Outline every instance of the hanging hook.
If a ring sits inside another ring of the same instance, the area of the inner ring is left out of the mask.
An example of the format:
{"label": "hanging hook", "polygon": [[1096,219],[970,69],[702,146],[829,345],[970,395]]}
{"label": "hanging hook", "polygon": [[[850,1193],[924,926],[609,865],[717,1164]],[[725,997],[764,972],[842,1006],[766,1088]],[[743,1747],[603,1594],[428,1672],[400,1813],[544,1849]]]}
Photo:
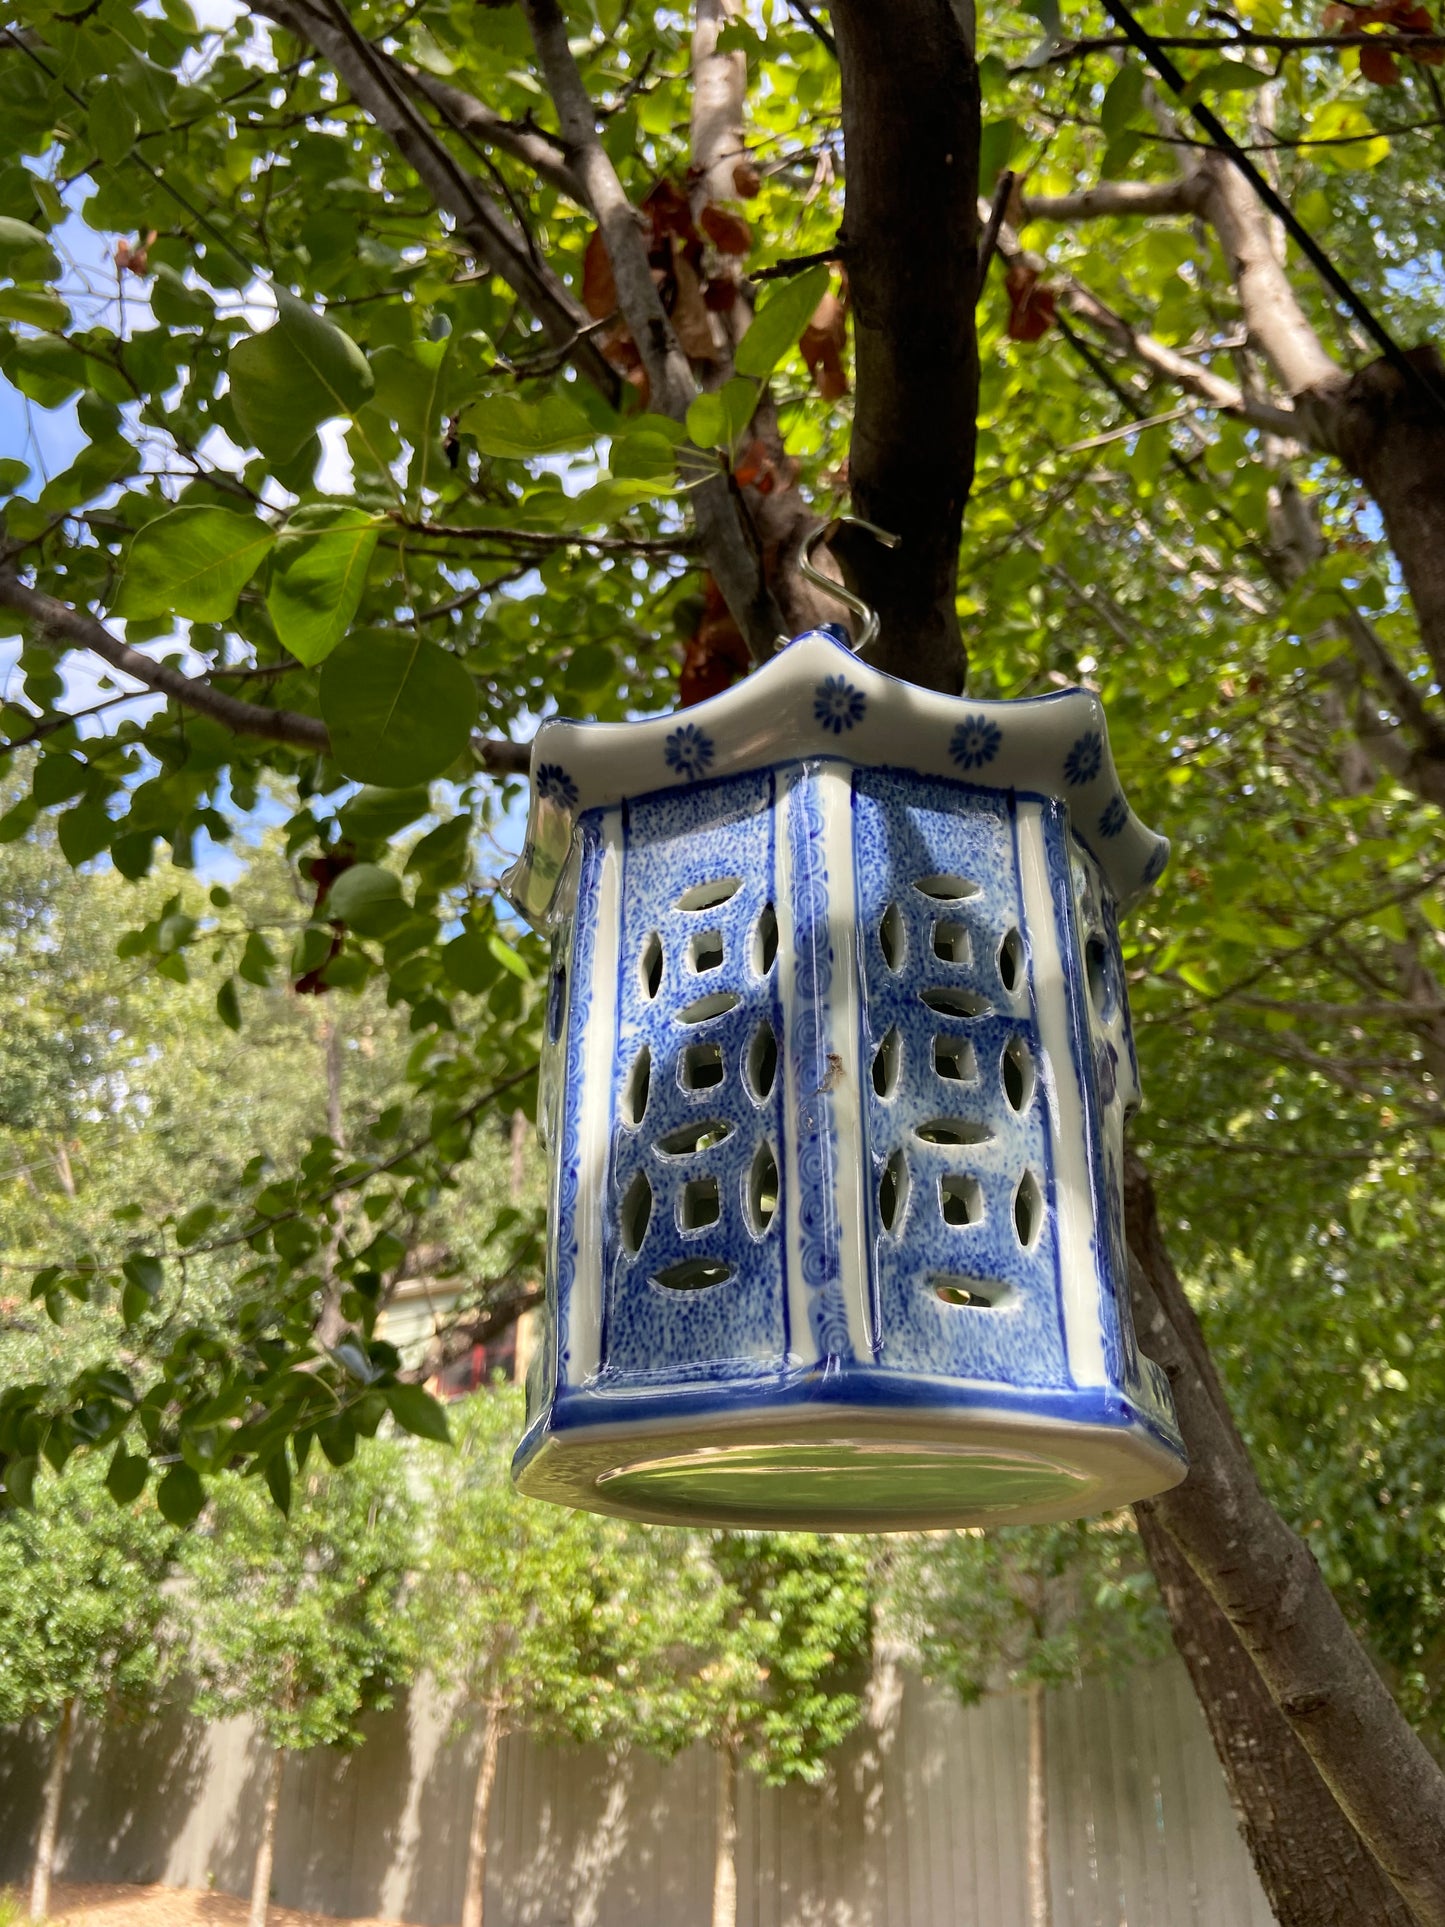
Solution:
{"label": "hanging hook", "polygon": [[862,627],[851,645],[854,653],[861,653],[873,642],[879,631],[879,620],[873,608],[836,580],[823,574],[811,565],[812,554],[836,521],[846,523],[864,530],[891,549],[899,546],[902,538],[864,519],[850,515],[841,515],[813,530],[802,544],[798,569],[802,576],[862,618]]}

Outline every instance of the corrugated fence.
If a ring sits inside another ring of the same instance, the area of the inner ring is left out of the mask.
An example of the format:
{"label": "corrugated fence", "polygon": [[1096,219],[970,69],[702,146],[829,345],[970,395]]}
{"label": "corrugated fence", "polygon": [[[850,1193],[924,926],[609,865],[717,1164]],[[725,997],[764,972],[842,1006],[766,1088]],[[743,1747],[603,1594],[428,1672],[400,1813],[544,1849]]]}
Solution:
{"label": "corrugated fence", "polygon": [[[745,1773],[739,1787],[739,1927],[1025,1927],[1026,1708],[1023,1699],[1001,1696],[971,1709],[906,1674],[884,1670],[875,1682],[868,1720],[838,1754],[825,1787],[770,1790]],[[1273,1919],[1238,1835],[1220,1770],[1182,1667],[1170,1661],[1114,1686],[1092,1683],[1048,1698],[1050,1849],[1055,1927],[1269,1927]],[[670,1763],[541,1744],[519,1734],[504,1742],[490,1826],[487,1927],[705,1927],[710,1913],[716,1781],[711,1757],[699,1748]],[[286,1767],[273,1892],[281,1903],[346,1916],[383,1916],[436,1927],[458,1920],[478,1733],[458,1730],[434,1695],[419,1689],[407,1704],[373,1720],[367,1745],[352,1753],[318,1751]],[[69,1785],[58,1875],[64,1879],[138,1881],[247,1892],[265,1765],[263,1750],[244,1721],[208,1727],[174,1716],[152,1728],[82,1733]],[[0,1881],[22,1879],[30,1862],[44,1753],[20,1737],[0,1735]]]}

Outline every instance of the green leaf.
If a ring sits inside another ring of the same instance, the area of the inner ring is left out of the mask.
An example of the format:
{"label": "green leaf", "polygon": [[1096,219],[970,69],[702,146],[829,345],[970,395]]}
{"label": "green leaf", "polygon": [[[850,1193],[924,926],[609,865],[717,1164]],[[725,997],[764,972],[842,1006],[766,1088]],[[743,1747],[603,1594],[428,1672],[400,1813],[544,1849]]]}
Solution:
{"label": "green leaf", "polygon": [[105,1482],[110,1495],[118,1504],[128,1505],[138,1498],[146,1485],[149,1474],[149,1461],[144,1455],[130,1453],[122,1441],[117,1446],[108,1466]]}
{"label": "green leaf", "polygon": [[359,863],[344,871],[331,886],[324,907],[324,915],[354,927],[363,934],[384,935],[406,916],[408,910],[397,875],[379,864]]}
{"label": "green leaf", "polygon": [[334,758],[345,774],[364,782],[394,788],[410,787],[442,774],[466,748],[477,713],[478,697],[473,679],[456,659],[420,636],[372,630],[350,633],[327,659],[321,674],[320,707],[331,734]]}
{"label": "green leaf", "polygon": [[164,1280],[163,1260],[154,1254],[135,1253],[124,1261],[122,1270],[127,1281],[146,1293],[152,1299],[162,1291]]}
{"label": "green leaf", "polygon": [[445,945],[440,952],[443,969],[451,982],[460,990],[469,994],[481,994],[497,979],[497,961],[491,951],[486,937],[476,931],[465,931],[461,935]]}
{"label": "green leaf", "polygon": [[90,772],[83,759],[68,752],[53,752],[42,757],[35,767],[32,783],[32,791],[36,804],[42,808],[48,808],[73,799],[85,790],[90,780]]}
{"label": "green leaf", "polygon": [[365,587],[367,572],[379,538],[379,525],[365,512],[353,507],[322,505],[297,510],[280,532],[266,602],[279,639],[292,655],[309,667],[320,663],[336,646],[353,620]]}
{"label": "green leaf", "polygon": [[438,478],[447,472],[441,432],[444,420],[454,402],[453,336],[437,341],[421,341],[379,349],[372,360],[376,382],[374,406],[395,423],[414,449],[408,473],[408,493],[413,502],[419,502],[423,489],[438,486]]}
{"label": "green leaf", "polygon": [[734,363],[737,374],[764,382],[802,334],[829,285],[830,270],[822,265],[783,282],[769,298],[760,303],[756,315],[736,351]]}
{"label": "green leaf", "polygon": [[281,462],[298,455],[317,428],[326,420],[353,415],[373,393],[373,374],[359,346],[340,329],[284,290],[278,293],[278,318],[270,330],[243,339],[232,349],[228,364],[233,408],[243,432],[264,455]]}
{"label": "green leaf", "polygon": [[56,833],[62,852],[72,867],[78,868],[109,846],[115,826],[102,803],[85,803],[65,812],[57,819]]}
{"label": "green leaf", "polygon": [[1240,62],[1224,61],[1208,65],[1192,77],[1186,86],[1182,99],[1187,106],[1200,100],[1234,92],[1252,91],[1270,83],[1275,76],[1267,70],[1252,67]]}
{"label": "green leaf", "polygon": [[89,138],[102,160],[112,167],[118,164],[129,154],[138,130],[138,117],[118,82],[107,78],[99,84],[92,95],[87,120]]}
{"label": "green leaf", "polygon": [[1107,138],[1111,141],[1124,131],[1142,104],[1144,89],[1144,75],[1142,67],[1127,59],[1106,90],[1100,109],[1100,124]]}
{"label": "green leaf", "polygon": [[481,452],[492,456],[524,459],[586,446],[596,439],[598,432],[578,405],[565,395],[557,393],[532,404],[510,395],[488,396],[471,403],[462,411],[460,427],[472,436]]}
{"label": "green leaf", "polygon": [[33,1509],[33,1484],[38,1465],[38,1456],[28,1454],[11,1457],[5,1466],[5,1488],[11,1499],[18,1505],[27,1510]]}
{"label": "green leaf", "polygon": [[141,528],[132,541],[124,579],[111,611],[126,618],[174,615],[200,621],[224,621],[234,613],[240,592],[275,544],[275,532],[257,517],[212,506],[180,506]]}
{"label": "green leaf", "polygon": [[1360,171],[1375,166],[1389,154],[1390,142],[1384,135],[1376,133],[1373,124],[1363,110],[1337,99],[1327,104],[1311,120],[1307,129],[1308,138],[1313,142],[1331,142],[1340,144],[1312,146],[1308,151],[1316,163],[1332,171]]}
{"label": "green leaf", "polygon": [[395,1421],[404,1430],[414,1435],[442,1443],[450,1443],[450,1431],[445,1411],[439,1402],[421,1387],[413,1384],[398,1384],[385,1388],[384,1397]]}
{"label": "green leaf", "polygon": [[291,1475],[284,1444],[267,1460],[264,1467],[264,1476],[273,1500],[283,1515],[289,1517],[291,1506]]}
{"label": "green leaf", "polygon": [[709,448],[722,445],[728,441],[727,428],[727,413],[721,395],[714,391],[698,395],[686,410],[686,425],[690,438],[698,447]]}
{"label": "green leaf", "polygon": [[429,812],[430,793],[424,786],[406,790],[363,788],[348,800],[339,813],[339,819],[346,836],[357,842],[388,841],[401,830]]}
{"label": "green leaf", "polygon": [[205,1489],[199,1474],[190,1465],[179,1463],[172,1466],[161,1480],[155,1498],[161,1514],[171,1524],[182,1530],[192,1524],[205,1504]]}
{"label": "green leaf", "polygon": [[69,325],[70,312],[64,301],[50,289],[0,289],[0,318],[17,321],[47,330],[60,331]]}
{"label": "green leaf", "polygon": [[192,1246],[202,1238],[216,1220],[219,1212],[214,1204],[206,1203],[196,1207],[176,1222],[175,1232],[177,1243],[184,1247]]}
{"label": "green leaf", "polygon": [[0,493],[8,494],[21,487],[28,478],[31,472],[28,464],[15,457],[0,458]]}
{"label": "green leaf", "polygon": [[8,217],[0,217],[0,274],[17,282],[46,282],[58,277],[61,271],[61,264],[45,234],[27,223]]}
{"label": "green leaf", "polygon": [[487,938],[487,947],[493,958],[505,969],[525,983],[531,983],[531,973],[524,959],[499,936],[493,931]]}
{"label": "green leaf", "polygon": [[234,1032],[240,1032],[243,1022],[236,976],[230,976],[221,985],[216,994],[215,1005],[217,1013],[224,1025]]}

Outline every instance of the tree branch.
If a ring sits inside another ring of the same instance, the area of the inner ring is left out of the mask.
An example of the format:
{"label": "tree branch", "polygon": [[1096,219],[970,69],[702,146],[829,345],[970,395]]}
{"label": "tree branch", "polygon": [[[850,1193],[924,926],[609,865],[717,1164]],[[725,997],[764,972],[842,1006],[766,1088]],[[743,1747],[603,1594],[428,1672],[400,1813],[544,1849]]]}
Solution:
{"label": "tree branch", "polygon": [[850,484],[856,513],[902,538],[894,551],[846,525],[832,545],[852,586],[878,612],[882,627],[874,658],[886,671],[949,693],[962,690],[967,664],[956,612],[958,552],[963,512],[973,477],[978,369],[974,316],[977,282],[979,88],[970,11],[950,0],[834,0],[831,19],[839,53],[847,169],[845,237],[854,323],[857,392],[850,456]]}
{"label": "tree branch", "polygon": [[[678,341],[652,275],[643,226],[598,135],[595,112],[569,44],[566,24],[556,0],[524,0],[524,7],[569,155],[594,211],[612,269],[620,310],[637,345],[650,386],[652,407],[680,421],[699,391],[689,361]],[[785,625],[782,610],[765,576],[758,539],[739,494],[728,476],[720,475],[694,488],[692,506],[706,560],[756,659],[763,659],[772,652]]]}
{"label": "tree branch", "polygon": [[157,661],[118,639],[97,619],[21,582],[15,575],[0,570],[0,605],[18,612],[32,624],[38,639],[59,653],[76,647],[94,653],[115,669],[194,712],[207,716],[235,734],[278,742],[306,751],[328,752],[331,743],[324,723],[318,718],[255,704],[215,688],[206,680],[186,676],[169,664]]}
{"label": "tree branch", "polygon": [[499,274],[534,314],[549,339],[614,403],[620,395],[620,380],[587,332],[591,318],[550,268],[534,259],[526,237],[493,203],[482,185],[462,168],[410,99],[408,78],[391,57],[369,45],[352,27],[343,7],[340,16],[297,0],[253,0],[252,10],[269,17],[323,54],[354,98],[416,172],[438,207],[452,215],[464,240],[479,261]]}
{"label": "tree branch", "polygon": [[413,90],[424,97],[455,131],[502,149],[579,206],[588,207],[584,186],[573,168],[569,166],[561,143],[544,131],[519,124],[461,90],[425,72],[398,62],[395,68]]}
{"label": "tree branch", "polygon": [[1110,181],[1063,196],[1021,196],[1019,225],[1035,221],[1067,224],[1088,219],[1156,215],[1198,215],[1202,210],[1204,187],[1201,170],[1156,181]]}

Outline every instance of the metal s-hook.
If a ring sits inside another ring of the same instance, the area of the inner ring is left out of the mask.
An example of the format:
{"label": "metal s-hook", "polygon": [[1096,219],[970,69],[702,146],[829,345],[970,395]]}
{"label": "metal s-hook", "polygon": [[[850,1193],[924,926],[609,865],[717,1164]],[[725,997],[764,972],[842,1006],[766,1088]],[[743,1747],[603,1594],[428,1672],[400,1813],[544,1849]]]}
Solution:
{"label": "metal s-hook", "polygon": [[839,582],[823,574],[811,565],[812,553],[836,522],[843,522],[862,529],[891,549],[900,546],[901,537],[859,517],[843,514],[811,531],[801,547],[798,572],[807,580],[824,591],[862,619],[861,630],[850,645],[855,653],[860,653],[872,643],[879,631],[879,620],[873,608]]}

